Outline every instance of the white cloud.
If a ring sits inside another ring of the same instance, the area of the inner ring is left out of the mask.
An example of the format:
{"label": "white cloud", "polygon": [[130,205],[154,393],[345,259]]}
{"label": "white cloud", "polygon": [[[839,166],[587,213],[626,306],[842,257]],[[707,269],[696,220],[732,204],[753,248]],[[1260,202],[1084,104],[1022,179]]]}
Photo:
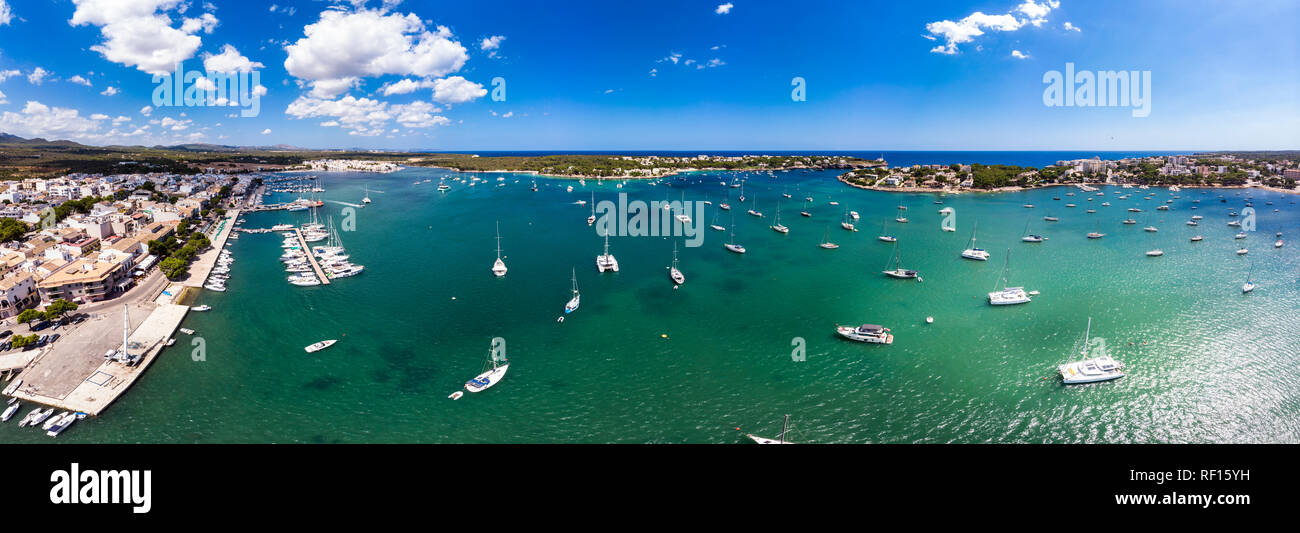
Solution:
{"label": "white cloud", "polygon": [[460,76],[452,76],[434,81],[434,94],[433,99],[438,102],[446,104],[458,104],[468,102],[486,95],[488,91],[480,84],[471,82]]}
{"label": "white cloud", "polygon": [[90,118],[97,121],[102,120],[106,120],[110,118],[109,116],[104,114],[98,113],[90,115]]}
{"label": "white cloud", "polygon": [[272,130],[269,128],[265,129],[260,133],[263,135],[267,135],[271,134]]}
{"label": "white cloud", "polygon": [[1080,28],[1072,24],[1072,23],[1068,21],[1063,24],[1064,30],[1069,31],[1081,32]]}
{"label": "white cloud", "polygon": [[1027,59],[1029,56],[1023,53],[1018,50],[1013,50],[1010,55],[1014,58],[1021,59]]}
{"label": "white cloud", "polygon": [[366,136],[379,135],[386,127],[387,122],[393,118],[386,102],[367,98],[357,98],[349,95],[337,100],[321,99],[308,96],[299,97],[286,108],[286,114],[297,119],[312,118],[332,118],[343,128],[350,130],[350,134]]}
{"label": "white cloud", "polygon": [[202,30],[209,34],[219,21],[208,12],[196,18],[184,18],[180,28],[176,28],[166,12],[174,9],[182,13],[180,0],[73,0],[76,9],[69,23],[73,26],[90,25],[99,27],[104,41],[91,47],[109,61],[137,68],[152,75],[170,72],[176,63],[191,58],[201,45],[202,39],[194,34]]}
{"label": "white cloud", "polygon": [[11,77],[20,75],[22,73],[18,70],[14,69],[9,69],[0,71],[0,83],[2,83]]}
{"label": "white cloud", "polygon": [[120,92],[118,88],[112,86],[108,86],[105,90],[100,92],[101,95],[110,96],[116,95]]}
{"label": "white cloud", "polygon": [[735,5],[729,2],[724,4],[718,5],[715,10],[715,13],[720,15],[724,14],[728,14]]}
{"label": "white cloud", "polygon": [[495,50],[499,48],[501,43],[505,38],[504,36],[498,35],[483,38],[480,44],[480,50]]}
{"label": "white cloud", "polygon": [[[1058,0],[1044,0],[1040,2],[1033,0],[1026,0],[1009,13],[992,15],[977,11],[958,21],[944,20],[928,23],[925,28],[931,34],[925,37],[933,41],[942,36],[946,44],[933,47],[930,52],[951,55],[959,53],[958,45],[971,42],[977,37],[984,35],[985,30],[1004,32],[1016,31],[1028,24],[1037,27],[1045,23],[1047,15],[1061,4]],[[1018,19],[1017,14],[1025,17]]]}
{"label": "white cloud", "polygon": [[154,110],[152,106],[145,105],[147,106],[142,107],[139,112],[146,117],[151,115]]}
{"label": "white cloud", "polygon": [[89,80],[79,75],[75,75],[67,79],[68,82],[75,83],[89,87],[93,84]]}
{"label": "white cloud", "polygon": [[403,79],[393,83],[388,83],[381,87],[381,92],[386,96],[390,96],[396,94],[408,94],[419,89],[430,89],[434,87],[434,81],[428,80]]}
{"label": "white cloud", "polygon": [[353,12],[332,9],[322,12],[319,21],[304,27],[304,37],[285,47],[288,57],[284,64],[289,74],[312,85],[314,98],[330,98],[345,92],[362,78],[387,74],[409,75],[427,78],[442,76],[459,70],[468,59],[466,48],[452,38],[450,30],[441,25],[431,32],[417,15],[388,14],[381,10],[360,9]]}
{"label": "white cloud", "polygon": [[433,115],[441,109],[428,102],[418,101],[409,104],[392,106],[392,110],[398,123],[407,128],[414,129],[448,125],[451,121],[444,116]]}
{"label": "white cloud", "polygon": [[28,138],[40,137],[52,140],[61,139],[84,139],[94,134],[100,127],[95,120],[81,116],[77,109],[50,107],[35,101],[28,101],[20,113],[4,112],[0,117],[0,131]]}
{"label": "white cloud", "polygon": [[38,66],[33,69],[27,77],[28,82],[34,85],[41,85],[45,79],[50,73],[41,67]]}
{"label": "white cloud", "polygon": [[1,91],[0,92],[0,105],[7,104],[8,104],[7,96]]}
{"label": "white cloud", "polygon": [[193,125],[193,121],[190,119],[179,120],[169,117],[165,117],[157,123],[163,128],[178,132],[188,129]]}
{"label": "white cloud", "polygon": [[232,44],[225,44],[220,54],[205,53],[203,61],[204,67],[207,72],[221,72],[225,73],[238,72],[249,72],[255,69],[265,68],[262,63],[252,61],[238,52]]}
{"label": "white cloud", "polygon": [[6,25],[10,23],[13,17],[13,14],[11,8],[5,0],[0,0],[0,26]]}

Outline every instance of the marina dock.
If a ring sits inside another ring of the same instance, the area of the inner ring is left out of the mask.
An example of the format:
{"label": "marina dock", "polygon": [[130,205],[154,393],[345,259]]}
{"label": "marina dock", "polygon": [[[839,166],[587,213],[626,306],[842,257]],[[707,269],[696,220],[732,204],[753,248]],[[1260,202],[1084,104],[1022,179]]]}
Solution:
{"label": "marina dock", "polygon": [[190,275],[184,282],[184,286],[195,287],[202,287],[206,282],[220,254],[228,239],[235,229],[235,224],[242,212],[238,209],[232,209],[227,215],[219,233],[211,237],[211,249],[197,256],[190,266]]}
{"label": "marina dock", "polygon": [[302,249],[309,261],[317,277],[324,286],[330,284],[330,280],[325,274],[323,270],[319,265],[315,256],[308,245],[299,228],[293,230],[297,237]]}

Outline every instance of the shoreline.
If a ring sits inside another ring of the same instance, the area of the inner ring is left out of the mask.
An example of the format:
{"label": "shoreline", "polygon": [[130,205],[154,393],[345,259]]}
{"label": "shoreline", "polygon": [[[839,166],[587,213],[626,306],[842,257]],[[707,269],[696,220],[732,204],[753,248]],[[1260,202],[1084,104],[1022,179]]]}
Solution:
{"label": "shoreline", "polygon": [[[985,190],[981,189],[965,188],[952,189],[947,187],[943,188],[911,187],[883,187],[862,185],[849,182],[842,175],[837,177],[838,181],[850,187],[865,190],[900,193],[935,193],[939,194],[988,193],[1020,192],[1024,191],[1044,189],[1054,187],[1076,187],[1080,185],[1087,185],[1093,187],[1122,187],[1118,184],[1102,183],[1055,183],[1029,187],[1013,186]],[[1300,189],[1285,189],[1263,185],[1180,185],[1180,189],[1259,189],[1283,194],[1300,195]],[[1148,186],[1148,190],[1169,190],[1167,185]],[[1130,190],[1144,190],[1135,186]]]}

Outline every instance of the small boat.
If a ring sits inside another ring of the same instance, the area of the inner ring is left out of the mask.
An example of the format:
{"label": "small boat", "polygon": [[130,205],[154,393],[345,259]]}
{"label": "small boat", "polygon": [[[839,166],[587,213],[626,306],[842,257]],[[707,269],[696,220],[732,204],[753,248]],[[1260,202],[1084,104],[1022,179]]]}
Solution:
{"label": "small boat", "polygon": [[903,215],[907,207],[899,205],[898,209],[898,213],[895,219],[896,222],[901,223],[908,223],[909,219]]}
{"label": "small boat", "polygon": [[807,205],[809,200],[805,200],[805,204],[803,208],[804,209],[800,211],[801,216],[807,217],[811,217],[812,216],[810,212],[809,213]]}
{"label": "small boat", "polygon": [[591,209],[591,213],[587,219],[587,225],[592,226],[596,220],[596,218],[594,210],[595,206],[594,197],[594,192],[592,192]]}
{"label": "small boat", "polygon": [[1099,239],[1105,236],[1105,234],[1100,232],[1099,229],[1100,224],[1098,221],[1097,230],[1087,234],[1087,238],[1092,239]]}
{"label": "small boat", "polygon": [[1243,232],[1238,232],[1234,237],[1234,239],[1244,239],[1248,237],[1247,233]]}
{"label": "small boat", "polygon": [[10,403],[0,416],[0,422],[6,422],[12,418],[18,411],[21,407],[21,403],[11,399]]}
{"label": "small boat", "polygon": [[201,305],[199,306],[191,307],[191,311],[202,312],[211,310],[211,307],[207,305]]}
{"label": "small boat", "polygon": [[1035,243],[1041,243],[1047,239],[1040,235],[1031,233],[1029,232],[1030,226],[1031,221],[1027,221],[1025,232],[1026,234],[1022,238],[1022,242]]}
{"label": "small boat", "polygon": [[676,242],[674,242],[673,262],[670,268],[670,278],[676,286],[684,283],[685,279],[684,274],[680,271],[679,266],[678,254]]}
{"label": "small boat", "polygon": [[1278,239],[1274,244],[1275,248],[1281,248],[1285,245],[1282,239]]}
{"label": "small boat", "polygon": [[56,422],[47,430],[46,434],[51,437],[56,437],[65,430],[77,420],[78,420],[78,413],[68,413],[60,419],[56,419]]}
{"label": "small boat", "polygon": [[787,432],[789,417],[789,415],[785,415],[783,423],[783,427],[781,432],[776,439],[771,439],[750,434],[745,435],[758,444],[794,444],[785,440],[785,436]]}
{"label": "small boat", "polygon": [[849,231],[857,231],[854,224],[851,222],[846,210],[845,220],[841,223],[841,227]]}
{"label": "small boat", "polygon": [[18,427],[25,427],[29,425],[34,426],[41,423],[53,412],[52,408],[44,410],[39,406],[30,411],[25,417],[23,417],[18,424]]}
{"label": "small boat", "polygon": [[69,416],[73,416],[71,412],[67,411],[64,411],[50,418],[44,422],[41,426],[42,430],[50,430],[54,425],[58,423],[64,418]]}
{"label": "small boat", "polygon": [[882,228],[881,235],[878,236],[878,240],[885,242],[897,243],[897,239],[895,236],[891,235],[886,232],[887,226],[887,221],[882,224]]}
{"label": "small boat", "polygon": [[991,305],[1012,305],[1028,303],[1032,300],[1023,287],[1007,287],[1007,283],[1009,274],[1009,263],[1010,249],[1007,249],[1006,261],[1000,282],[1002,288],[998,290],[996,285],[994,291],[988,293],[988,300]]}
{"label": "small boat", "polygon": [[1252,292],[1255,288],[1255,284],[1253,281],[1251,274],[1253,274],[1253,263],[1251,269],[1245,282],[1242,287],[1243,294]]}
{"label": "small boat", "polygon": [[781,224],[780,219],[780,204],[778,203],[776,214],[776,223],[769,227],[773,230],[779,233],[788,234],[789,232],[789,228]]}
{"label": "small boat", "polygon": [[1152,257],[1158,257],[1164,255],[1163,251],[1159,249],[1155,249],[1146,252],[1146,255]]}
{"label": "small boat", "polygon": [[1125,373],[1121,372],[1123,364],[1116,361],[1107,355],[1102,355],[1093,359],[1087,359],[1087,353],[1091,319],[1089,317],[1088,330],[1085,336],[1082,353],[1084,360],[1058,365],[1058,371],[1061,375],[1065,384],[1074,384],[1091,383],[1111,380],[1124,377]]}
{"label": "small boat", "polygon": [[745,254],[747,250],[743,246],[735,243],[734,232],[734,214],[732,219],[730,242],[724,243],[724,247],[729,251],[740,254]]}
{"label": "small boat", "polygon": [[1148,226],[1144,227],[1144,231],[1149,232],[1158,232],[1158,230],[1156,227],[1152,226]]}
{"label": "small boat", "polygon": [[501,256],[499,225],[499,221],[497,224],[497,233],[496,237],[497,241],[497,257],[491,270],[495,277],[503,277],[507,272],[507,268]]}
{"label": "small boat", "polygon": [[[882,273],[889,277],[897,279],[918,279],[919,274],[917,270],[905,269],[901,266],[901,252],[895,243],[895,253],[892,254],[890,262]],[[890,265],[894,268],[889,269]]]}
{"label": "small boat", "polygon": [[179,330],[183,333],[191,335],[195,333],[195,331],[191,329],[185,328],[179,328]]}
{"label": "small boat", "polygon": [[335,344],[337,340],[332,339],[317,342],[307,346],[303,349],[308,353],[313,353],[322,350],[331,346]]}
{"label": "small boat", "polygon": [[839,245],[830,241],[829,238],[829,227],[823,240],[819,245],[821,248],[828,249],[838,249]]}
{"label": "small boat", "polygon": [[464,396],[464,392],[462,391],[456,391],[448,396],[448,398],[455,400],[457,400]]}
{"label": "small boat", "polygon": [[1198,242],[1203,240],[1203,236],[1199,235],[1196,235],[1190,238],[1191,242]]}
{"label": "small boat", "polygon": [[975,247],[978,222],[976,222],[967,248],[961,252],[961,257],[964,258],[979,261],[988,261],[989,255],[987,251]]}
{"label": "small boat", "polygon": [[579,308],[580,304],[580,294],[577,286],[576,277],[576,267],[572,272],[572,297],[566,304],[564,310],[566,315],[571,313]]}
{"label": "small boat", "polygon": [[366,186],[366,190],[365,195],[362,200],[363,205],[364,204],[369,204],[371,203],[371,199],[368,195],[368,186]]}
{"label": "small boat", "polygon": [[609,251],[608,233],[606,233],[605,238],[604,253],[596,257],[596,262],[598,269],[598,271],[602,273],[608,270],[614,272],[618,272],[619,268],[617,260]]}
{"label": "small boat", "polygon": [[490,348],[487,363],[486,361],[484,371],[465,383],[466,390],[470,392],[480,392],[497,384],[504,376],[507,372],[509,364],[505,358],[504,353],[498,352],[493,348]]}
{"label": "small boat", "polygon": [[847,339],[859,342],[882,344],[892,344],[894,339],[889,329],[879,325],[869,324],[863,324],[855,328],[850,326],[836,326],[836,330],[838,334]]}
{"label": "small boat", "polygon": [[1236,252],[1237,255],[1247,255],[1248,253],[1248,249],[1244,248],[1240,249],[1239,248]]}

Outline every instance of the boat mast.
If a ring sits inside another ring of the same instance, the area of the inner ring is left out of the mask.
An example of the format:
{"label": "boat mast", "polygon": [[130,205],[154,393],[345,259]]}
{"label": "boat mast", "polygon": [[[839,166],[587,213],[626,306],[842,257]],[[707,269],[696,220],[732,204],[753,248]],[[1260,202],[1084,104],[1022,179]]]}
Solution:
{"label": "boat mast", "polygon": [[785,414],[783,422],[783,428],[781,433],[779,437],[779,440],[783,445],[784,441],[784,437],[787,431],[789,415]]}
{"label": "boat mast", "polygon": [[1087,355],[1087,351],[1090,332],[1091,319],[1089,316],[1087,329],[1085,335],[1085,342],[1083,346],[1082,356],[1086,359]]}
{"label": "boat mast", "polygon": [[497,255],[497,259],[500,260],[501,258],[500,237],[499,232],[499,221],[497,221],[496,225]]}

